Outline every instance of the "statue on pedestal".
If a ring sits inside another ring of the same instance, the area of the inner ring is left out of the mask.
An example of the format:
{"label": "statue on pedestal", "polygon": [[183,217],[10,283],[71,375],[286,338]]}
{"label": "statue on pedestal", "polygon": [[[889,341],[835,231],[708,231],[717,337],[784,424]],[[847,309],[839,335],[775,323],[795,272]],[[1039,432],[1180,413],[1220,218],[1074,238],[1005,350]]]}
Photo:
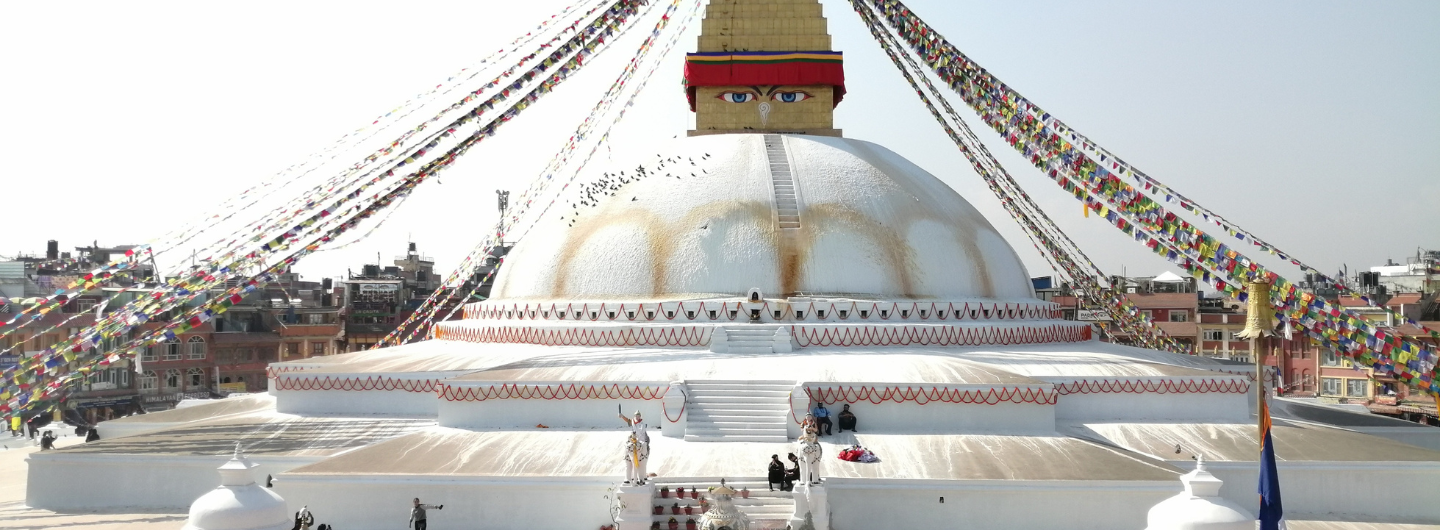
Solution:
{"label": "statue on pedestal", "polygon": [[643,420],[641,413],[636,411],[632,419],[620,414],[620,418],[630,426],[631,432],[626,442],[624,458],[626,465],[626,484],[639,486],[645,484],[647,479],[647,466],[649,454],[649,439],[647,429],[647,425]]}
{"label": "statue on pedestal", "polygon": [[798,441],[800,460],[800,474],[799,481],[803,484],[819,484],[820,472],[820,463],[823,456],[823,447],[819,444],[817,431],[814,423],[806,424],[805,430]]}

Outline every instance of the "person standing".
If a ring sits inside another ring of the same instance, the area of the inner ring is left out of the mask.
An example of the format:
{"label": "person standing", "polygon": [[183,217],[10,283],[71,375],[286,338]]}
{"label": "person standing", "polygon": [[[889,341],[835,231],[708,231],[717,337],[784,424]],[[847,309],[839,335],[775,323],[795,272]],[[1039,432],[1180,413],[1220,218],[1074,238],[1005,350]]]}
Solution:
{"label": "person standing", "polygon": [[832,423],[830,417],[830,412],[825,407],[824,402],[817,404],[814,413],[817,424],[817,434],[823,436],[832,434]]}
{"label": "person standing", "polygon": [[414,498],[412,509],[410,513],[410,517],[409,526],[415,530],[427,530],[426,509],[443,509],[443,504],[439,505],[435,505],[421,504],[419,498]]}
{"label": "person standing", "polygon": [[767,480],[770,491],[774,491],[777,483],[783,492],[785,489],[784,483],[785,481],[785,466],[780,460],[778,454],[774,454],[768,466]]}

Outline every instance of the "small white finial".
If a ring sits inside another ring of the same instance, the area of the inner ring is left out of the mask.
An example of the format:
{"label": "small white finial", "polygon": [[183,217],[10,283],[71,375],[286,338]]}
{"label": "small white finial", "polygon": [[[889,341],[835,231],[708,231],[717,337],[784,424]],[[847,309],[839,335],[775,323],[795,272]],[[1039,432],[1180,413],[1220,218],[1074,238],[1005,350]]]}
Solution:
{"label": "small white finial", "polygon": [[237,460],[243,458],[243,454],[241,445],[241,441],[235,441],[235,449],[234,453],[233,458]]}
{"label": "small white finial", "polygon": [[1203,454],[1197,454],[1196,457],[1197,464],[1196,465],[1196,470],[1205,471],[1205,459]]}

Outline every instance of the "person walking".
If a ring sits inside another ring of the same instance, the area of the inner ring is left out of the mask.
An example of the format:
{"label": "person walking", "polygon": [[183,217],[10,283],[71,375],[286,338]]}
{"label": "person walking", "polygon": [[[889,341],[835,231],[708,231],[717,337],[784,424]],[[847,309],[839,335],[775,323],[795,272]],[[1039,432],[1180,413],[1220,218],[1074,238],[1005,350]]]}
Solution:
{"label": "person walking", "polygon": [[443,509],[443,504],[439,505],[435,505],[421,504],[419,498],[414,498],[410,516],[409,527],[415,530],[427,530],[426,513],[426,509],[434,509],[439,510]]}
{"label": "person walking", "polygon": [[815,409],[814,414],[817,425],[817,434],[824,436],[832,434],[832,423],[830,417],[830,413],[823,403],[818,403]]}

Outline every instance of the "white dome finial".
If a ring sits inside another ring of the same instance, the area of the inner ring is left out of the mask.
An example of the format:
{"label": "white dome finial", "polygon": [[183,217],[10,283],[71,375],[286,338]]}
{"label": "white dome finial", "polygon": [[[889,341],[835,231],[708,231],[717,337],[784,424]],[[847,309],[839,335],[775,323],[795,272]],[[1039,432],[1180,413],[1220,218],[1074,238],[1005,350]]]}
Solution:
{"label": "white dome finial", "polygon": [[273,491],[256,484],[251,471],[256,466],[245,457],[241,443],[237,441],[231,459],[218,468],[221,478],[221,485],[192,502],[184,530],[289,530],[293,525],[285,501]]}
{"label": "white dome finial", "polygon": [[1204,455],[1196,452],[1196,468],[1180,477],[1184,491],[1159,503],[1150,509],[1147,515],[1147,530],[1233,530],[1253,530],[1255,517],[1246,510],[1219,496],[1222,481],[1206,470]]}

